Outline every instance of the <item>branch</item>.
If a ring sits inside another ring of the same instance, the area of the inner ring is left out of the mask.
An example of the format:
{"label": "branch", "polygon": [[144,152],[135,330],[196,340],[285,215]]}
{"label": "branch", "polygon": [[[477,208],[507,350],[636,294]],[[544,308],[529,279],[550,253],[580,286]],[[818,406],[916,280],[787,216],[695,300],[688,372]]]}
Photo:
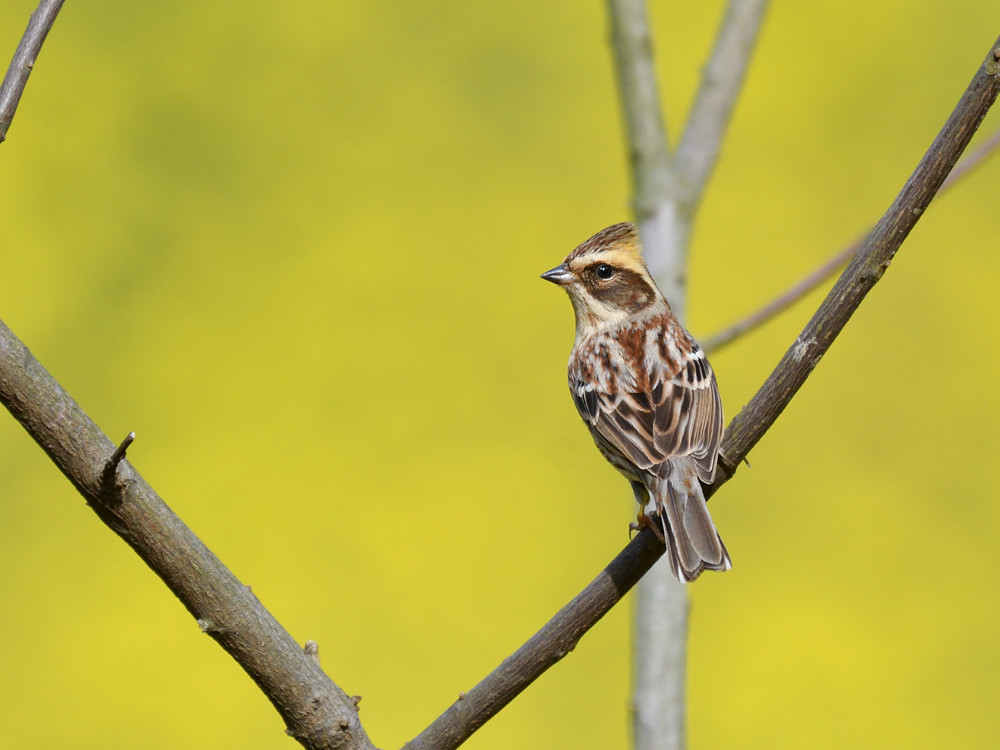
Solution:
{"label": "branch", "polygon": [[847,263],[861,245],[863,238],[859,238],[824,263],[785,292],[742,320],[706,340],[702,346],[705,351],[710,353],[722,348],[746,333],[754,330],[782,312],[821,284]]}
{"label": "branch", "polygon": [[317,664],[249,591],[166,505],[124,457],[129,438],[118,450],[18,339],[0,321],[0,400],[50,457],[81,494],[97,515],[147,563],[196,619],[201,629],[215,639],[250,675],[285,720],[288,733],[309,749],[373,750],[362,727],[353,701],[323,673]]}
{"label": "branch", "polygon": [[26,30],[16,50],[0,88],[0,142],[4,141],[39,51],[65,0],[42,0],[31,16]]}
{"label": "branch", "polygon": [[[705,489],[707,498],[733,476],[737,466],[774,423],[871,289],[879,281],[906,236],[922,214],[979,125],[1000,90],[1000,42],[999,38],[934,142],[889,209],[863,243],[860,250],[799,337],[752,400],[729,424],[720,453],[720,468],[714,483]],[[454,749],[575,646],[581,636],[609,611],[665,551],[648,528],[642,530],[603,572],[526,643],[405,746],[409,750],[447,750]]]}
{"label": "branch", "polygon": [[460,698],[418,736],[404,746],[404,750],[450,750],[459,746],[544,672],[573,650],[581,637],[623,597],[666,550],[649,529],[645,527],[594,580],[530,639],[478,684]]}
{"label": "branch", "polygon": [[720,470],[709,490],[713,492],[727,480],[784,409],[832,344],[867,294],[886,271],[899,247],[923,213],[968,144],[1000,90],[1000,42],[998,38],[950,116],[893,203],[872,230],[809,322],[758,392],[729,425],[720,453]]}
{"label": "branch", "polygon": [[652,50],[652,43],[644,0],[608,0],[612,47],[615,53],[615,67],[625,124],[635,200],[636,219],[641,223],[658,209],[660,203],[670,198],[672,190],[671,161],[667,143],[667,133],[663,120]]}
{"label": "branch", "polygon": [[[704,341],[701,347],[709,353],[722,348],[747,333],[756,329],[785,310],[821,284],[845,264],[862,244],[864,237],[859,237],[785,292],[750,315]],[[967,156],[953,169],[939,189],[938,194],[942,194],[977,167],[1000,146],[1000,129],[973,152]]]}
{"label": "branch", "polygon": [[704,70],[701,82],[676,155],[678,178],[684,186],[683,199],[692,213],[698,205],[708,179],[715,165],[736,99],[742,88],[745,76],[767,5],[767,0],[731,0],[717,37],[714,49]]}
{"label": "branch", "polygon": [[690,217],[679,214],[678,185],[661,107],[653,57],[652,42],[644,0],[608,0],[609,21],[621,107],[624,119],[630,171],[632,178],[633,209],[643,243],[647,266],[676,311],[683,318],[684,268]]}

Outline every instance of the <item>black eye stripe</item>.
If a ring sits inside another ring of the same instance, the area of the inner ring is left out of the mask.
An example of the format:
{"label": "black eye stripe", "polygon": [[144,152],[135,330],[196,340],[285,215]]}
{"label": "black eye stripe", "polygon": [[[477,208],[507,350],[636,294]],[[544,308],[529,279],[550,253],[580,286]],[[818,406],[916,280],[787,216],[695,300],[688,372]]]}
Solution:
{"label": "black eye stripe", "polygon": [[[655,292],[646,279],[630,269],[598,263],[589,266],[582,275],[582,282],[594,299],[605,304],[634,313],[644,309],[655,301]],[[601,265],[608,266],[612,271],[611,278],[602,278],[598,270]]]}

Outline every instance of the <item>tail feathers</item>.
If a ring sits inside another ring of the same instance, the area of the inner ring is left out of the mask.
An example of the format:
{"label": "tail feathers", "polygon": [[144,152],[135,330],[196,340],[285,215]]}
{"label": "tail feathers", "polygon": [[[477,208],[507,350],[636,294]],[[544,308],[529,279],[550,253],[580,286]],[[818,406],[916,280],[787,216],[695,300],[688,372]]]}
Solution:
{"label": "tail feathers", "polygon": [[731,560],[710,516],[699,479],[693,464],[689,468],[686,461],[675,460],[676,464],[669,477],[665,478],[655,494],[657,511],[672,568],[679,580],[683,582],[693,581],[705,570],[725,571],[732,567]]}

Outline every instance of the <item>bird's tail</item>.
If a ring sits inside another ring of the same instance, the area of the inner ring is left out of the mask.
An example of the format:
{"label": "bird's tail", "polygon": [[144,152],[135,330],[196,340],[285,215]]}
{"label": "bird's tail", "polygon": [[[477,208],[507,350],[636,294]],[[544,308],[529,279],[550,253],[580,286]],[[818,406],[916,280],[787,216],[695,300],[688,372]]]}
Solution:
{"label": "bird's tail", "polygon": [[731,559],[711,519],[693,458],[684,456],[671,459],[672,469],[668,477],[661,479],[655,495],[656,507],[672,569],[680,581],[687,582],[695,580],[703,570],[725,571],[732,567]]}

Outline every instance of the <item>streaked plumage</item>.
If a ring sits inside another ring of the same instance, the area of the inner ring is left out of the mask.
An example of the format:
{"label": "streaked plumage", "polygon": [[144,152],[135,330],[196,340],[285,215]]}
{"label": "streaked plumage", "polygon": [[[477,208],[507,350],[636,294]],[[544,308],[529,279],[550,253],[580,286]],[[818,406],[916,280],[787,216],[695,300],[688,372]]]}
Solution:
{"label": "streaked plumage", "polygon": [[713,481],[723,429],[723,412],[715,376],[702,350],[673,314],[644,264],[636,228],[628,222],[605,228],[572,251],[562,264],[541,276],[567,289],[576,315],[576,339],[568,366],[569,387],[575,404],[603,456],[629,480],[641,509],[639,522],[646,522],[645,513],[656,513],[668,553],[673,571],[681,581],[693,581],[704,569],[728,570],[732,563],[709,515],[701,484]]}

